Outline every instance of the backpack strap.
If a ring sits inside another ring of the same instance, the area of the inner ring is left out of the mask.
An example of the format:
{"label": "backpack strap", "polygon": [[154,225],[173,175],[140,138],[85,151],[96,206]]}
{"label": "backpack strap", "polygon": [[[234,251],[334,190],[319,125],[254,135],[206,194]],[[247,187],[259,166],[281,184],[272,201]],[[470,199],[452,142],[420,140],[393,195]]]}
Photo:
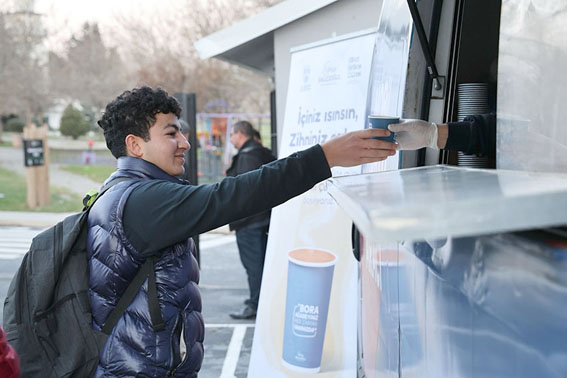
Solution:
{"label": "backpack strap", "polygon": [[154,269],[155,257],[151,257],[146,260],[139,269],[136,275],[131,282],[110,314],[102,328],[102,332],[109,335],[119,320],[139,291],[147,277],[148,279],[148,301],[152,325],[155,332],[165,329],[165,325],[163,321],[157,297],[157,290],[155,282],[155,276]]}
{"label": "backpack strap", "polygon": [[119,183],[124,181],[131,180],[131,178],[123,177],[118,177],[111,180],[98,190],[94,189],[89,190],[86,194],[82,201],[84,206],[83,211],[85,211],[89,209],[93,206],[97,199],[101,197],[106,191],[115,185]]}

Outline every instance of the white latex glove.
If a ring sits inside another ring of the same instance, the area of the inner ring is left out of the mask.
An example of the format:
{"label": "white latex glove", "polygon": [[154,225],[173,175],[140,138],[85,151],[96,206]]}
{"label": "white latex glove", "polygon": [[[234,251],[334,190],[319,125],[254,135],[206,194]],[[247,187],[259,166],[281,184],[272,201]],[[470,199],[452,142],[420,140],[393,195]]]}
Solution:
{"label": "white latex glove", "polygon": [[395,132],[395,140],[398,144],[398,150],[414,150],[426,147],[436,149],[438,149],[437,143],[438,137],[438,129],[435,123],[414,119],[405,119],[396,124],[390,124],[388,128],[390,131]]}

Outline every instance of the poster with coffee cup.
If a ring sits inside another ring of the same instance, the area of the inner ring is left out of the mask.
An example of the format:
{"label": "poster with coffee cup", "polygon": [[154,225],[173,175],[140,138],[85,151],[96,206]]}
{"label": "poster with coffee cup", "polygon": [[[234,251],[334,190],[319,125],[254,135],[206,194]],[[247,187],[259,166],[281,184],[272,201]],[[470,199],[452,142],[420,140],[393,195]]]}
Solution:
{"label": "poster with coffee cup", "polygon": [[[350,236],[352,221],[327,193],[327,182],[322,182],[309,191],[275,208],[272,212],[260,297],[248,374],[249,377],[302,377],[309,373],[324,377],[351,377],[356,375],[357,275],[357,262],[352,255]],[[372,31],[332,39],[292,50],[290,79],[284,121],[279,148],[280,158],[350,131],[364,129],[367,123],[366,108],[370,64],[375,35]],[[333,176],[360,173],[360,167],[332,169]]]}

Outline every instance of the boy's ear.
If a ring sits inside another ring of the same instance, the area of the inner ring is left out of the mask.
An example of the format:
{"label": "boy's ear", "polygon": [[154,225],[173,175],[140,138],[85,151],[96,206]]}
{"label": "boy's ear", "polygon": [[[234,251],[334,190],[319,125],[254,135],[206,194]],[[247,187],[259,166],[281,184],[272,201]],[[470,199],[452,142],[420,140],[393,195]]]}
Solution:
{"label": "boy's ear", "polygon": [[142,145],[143,141],[143,138],[141,138],[132,134],[130,134],[126,136],[125,141],[126,148],[128,157],[129,156],[138,157],[138,158],[142,157],[143,153]]}

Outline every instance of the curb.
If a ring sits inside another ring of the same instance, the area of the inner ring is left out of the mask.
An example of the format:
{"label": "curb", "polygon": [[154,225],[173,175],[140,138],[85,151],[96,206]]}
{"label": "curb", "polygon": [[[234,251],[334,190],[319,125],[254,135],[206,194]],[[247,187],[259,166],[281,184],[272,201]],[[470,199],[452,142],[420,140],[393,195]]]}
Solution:
{"label": "curb", "polygon": [[72,213],[53,213],[31,212],[1,211],[0,212],[0,226],[19,226],[45,228],[54,225]]}
{"label": "curb", "polygon": [[[68,216],[75,213],[55,213],[15,211],[0,211],[0,226],[14,226],[31,227],[46,228],[54,225]],[[226,225],[210,231],[207,233],[226,234],[232,234],[233,232],[229,230],[228,224]]]}

